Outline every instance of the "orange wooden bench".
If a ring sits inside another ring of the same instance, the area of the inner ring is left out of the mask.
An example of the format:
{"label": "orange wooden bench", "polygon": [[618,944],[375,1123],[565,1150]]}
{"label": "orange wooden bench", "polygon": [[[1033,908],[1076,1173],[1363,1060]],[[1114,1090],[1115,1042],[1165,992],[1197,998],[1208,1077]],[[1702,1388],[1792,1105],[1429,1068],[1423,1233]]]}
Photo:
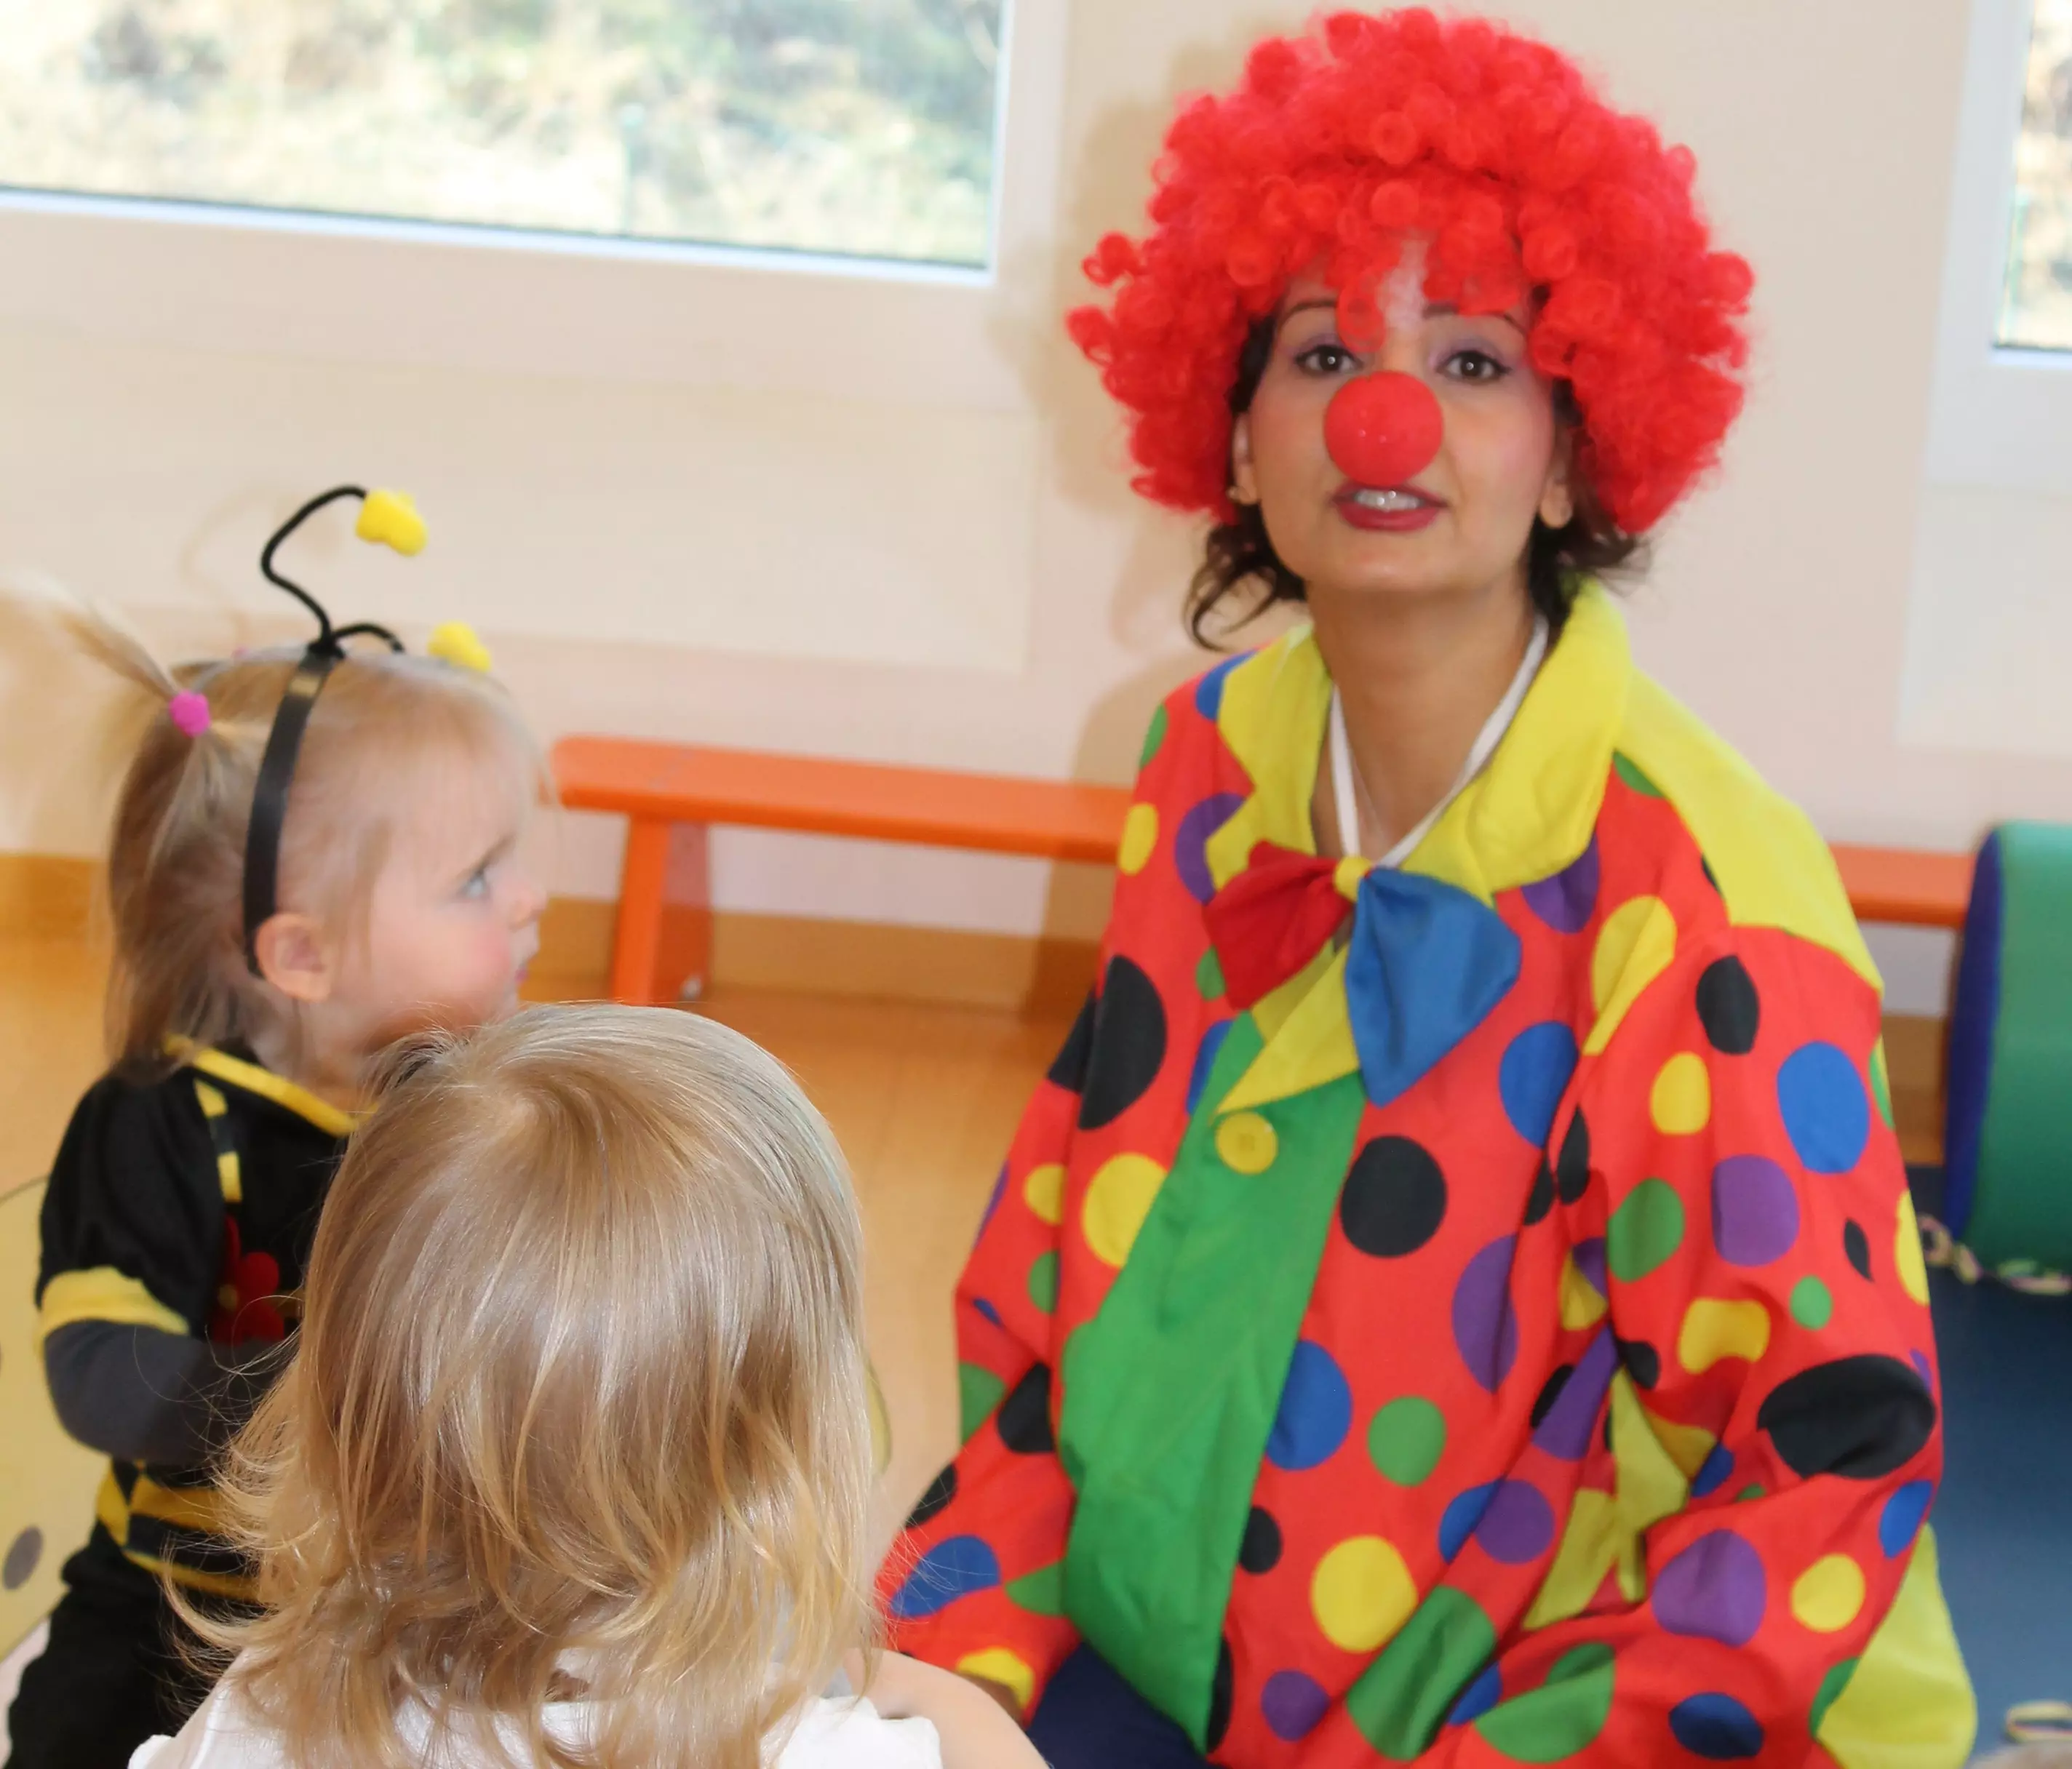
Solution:
{"label": "orange wooden bench", "polygon": [[[588,736],[569,736],[554,746],[552,765],[565,807],[624,815],[629,819],[610,986],[613,999],[645,1004],[694,996],[703,987],[711,962],[712,916],[708,878],[708,831],[714,825],[758,827],[1059,860],[1112,863],[1132,794],[1122,788]],[[1860,919],[1942,927],[1961,926],[1972,871],[1967,856],[1838,845],[1834,852]]]}

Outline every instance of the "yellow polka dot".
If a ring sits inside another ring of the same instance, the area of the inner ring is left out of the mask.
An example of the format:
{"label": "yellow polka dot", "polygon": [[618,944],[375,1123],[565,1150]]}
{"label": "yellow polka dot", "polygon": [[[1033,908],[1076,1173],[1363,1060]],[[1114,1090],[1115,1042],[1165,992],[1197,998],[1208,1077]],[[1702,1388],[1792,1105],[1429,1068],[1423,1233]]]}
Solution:
{"label": "yellow polka dot", "polygon": [[1334,883],[1338,892],[1348,901],[1356,901],[1361,884],[1371,868],[1370,862],[1357,856],[1347,855],[1338,862],[1334,872]]}
{"label": "yellow polka dot", "polygon": [[1149,860],[1157,845],[1159,827],[1157,809],[1148,802],[1133,805],[1126,815],[1118,853],[1118,866],[1123,873],[1132,876],[1141,872]]}
{"label": "yellow polka dot", "polygon": [[1565,1260],[1560,1279],[1559,1293],[1560,1318],[1564,1328],[1571,1331],[1582,1330],[1595,1325],[1608,1312],[1608,1301],[1579,1270],[1572,1254]]}
{"label": "yellow polka dot", "polygon": [[[1687,1480],[1695,1477],[1709,1458],[1718,1441],[1713,1434],[1700,1427],[1669,1420],[1643,1407],[1640,1410],[1651,1436]],[[1680,1491],[1676,1496],[1675,1503],[1680,1506],[1684,1497]],[[1626,1478],[1622,1456],[1622,1480]]]}
{"label": "yellow polka dot", "polygon": [[1030,1172],[1024,1181],[1023,1196],[1031,1212],[1046,1224],[1056,1227],[1063,1220],[1066,1169],[1061,1165],[1052,1164],[1037,1167]]}
{"label": "yellow polka dot", "polygon": [[1926,1305],[1930,1300],[1926,1268],[1918,1219],[1910,1195],[1902,1192],[1899,1206],[1894,1253],[1897,1271],[1906,1293],[1917,1303]]}
{"label": "yellow polka dot", "polygon": [[1585,1053],[1594,1054],[1604,1049],[1620,1020],[1646,986],[1667,967],[1673,958],[1678,930],[1673,913],[1662,900],[1651,896],[1630,898],[1607,917],[1592,954],[1593,999],[1599,1016],[1585,1042]]}
{"label": "yellow polka dot", "polygon": [[1702,1373],[1719,1361],[1731,1358],[1758,1360],[1768,1348],[1770,1329],[1769,1312],[1761,1303],[1701,1298],[1690,1303],[1679,1336],[1678,1355],[1684,1369],[1693,1374]]}
{"label": "yellow polka dot", "polygon": [[1126,1152],[1112,1158],[1095,1173],[1081,1206],[1081,1222],[1086,1240],[1094,1254],[1108,1265],[1120,1268],[1124,1262],[1165,1177],[1165,1169],[1146,1155]]}
{"label": "yellow polka dot", "polygon": [[1651,1113],[1655,1128],[1665,1135],[1690,1135],[1703,1130],[1709,1121],[1712,1104],[1708,1073],[1702,1057],[1687,1051],[1671,1057],[1658,1073],[1651,1094]]}
{"label": "yellow polka dot", "polygon": [[1013,1692],[1021,1710],[1026,1711],[1033,1697],[1034,1676],[1032,1668],[1017,1654],[1005,1648],[993,1647],[971,1653],[959,1660],[955,1668],[961,1674],[979,1677],[1006,1686]]}
{"label": "yellow polka dot", "polygon": [[1227,1166],[1242,1174],[1256,1175],[1266,1172],[1277,1156],[1277,1136],[1270,1121],[1256,1112],[1238,1112],[1220,1120],[1215,1139],[1219,1155]]}
{"label": "yellow polka dot", "polygon": [[1311,1594],[1313,1610],[1322,1631],[1334,1645],[1348,1652],[1368,1654],[1395,1636],[1417,1607],[1418,1593],[1401,1555],[1388,1541],[1369,1535],[1343,1541],[1324,1556],[1314,1575]]}
{"label": "yellow polka dot", "polygon": [[1848,1555],[1838,1554],[1824,1558],[1809,1568],[1794,1585],[1791,1595],[1792,1614],[1801,1624],[1814,1632],[1826,1634],[1840,1632],[1855,1621],[1864,1604],[1867,1580],[1857,1562]]}

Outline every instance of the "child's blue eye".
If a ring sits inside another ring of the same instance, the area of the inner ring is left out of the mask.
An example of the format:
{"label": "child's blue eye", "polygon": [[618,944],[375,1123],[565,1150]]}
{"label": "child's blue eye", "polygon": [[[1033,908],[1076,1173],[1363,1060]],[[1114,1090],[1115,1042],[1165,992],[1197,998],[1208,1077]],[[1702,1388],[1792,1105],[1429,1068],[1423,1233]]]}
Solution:
{"label": "child's blue eye", "polygon": [[488,895],[489,887],[488,868],[485,866],[477,869],[462,884],[461,893],[465,897],[477,897]]}

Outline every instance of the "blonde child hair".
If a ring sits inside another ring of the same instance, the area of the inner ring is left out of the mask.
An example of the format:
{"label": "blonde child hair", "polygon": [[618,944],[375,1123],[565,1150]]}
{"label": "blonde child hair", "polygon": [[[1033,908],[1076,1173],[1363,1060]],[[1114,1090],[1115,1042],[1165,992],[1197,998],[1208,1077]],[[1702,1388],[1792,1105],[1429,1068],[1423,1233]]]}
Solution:
{"label": "blonde child hair", "polygon": [[[841,1156],[824,1122],[773,1057],[722,1026],[673,1011],[599,1007],[531,1010],[462,1042],[421,1044],[347,1151],[314,1244],[297,1357],[236,1444],[225,1480],[238,1537],[258,1562],[262,1616],[234,1627],[187,1611],[199,1632],[241,1655],[230,1681],[281,1739],[283,1760],[313,1769],[440,1761],[443,1740],[495,1763],[747,1769],[867,1632],[865,1513],[871,1466],[861,1330],[860,1225]],[[573,1742],[548,1730],[543,1710],[580,1689],[597,1718],[594,1738]]]}

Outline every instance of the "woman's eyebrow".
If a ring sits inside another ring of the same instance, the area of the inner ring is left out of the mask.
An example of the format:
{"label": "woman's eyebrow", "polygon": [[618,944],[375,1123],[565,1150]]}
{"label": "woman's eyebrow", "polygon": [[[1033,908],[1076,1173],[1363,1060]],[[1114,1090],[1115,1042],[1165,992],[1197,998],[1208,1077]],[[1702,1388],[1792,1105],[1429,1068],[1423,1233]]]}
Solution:
{"label": "woman's eyebrow", "polygon": [[1276,329],[1276,337],[1293,318],[1305,312],[1321,310],[1335,310],[1339,304],[1336,297],[1319,297],[1300,303],[1290,308],[1281,315]]}
{"label": "woman's eyebrow", "polygon": [[[1449,303],[1433,303],[1426,306],[1423,316],[1427,319],[1461,317],[1461,311],[1457,306]],[[1492,311],[1472,316],[1477,318],[1494,319],[1511,325],[1515,330],[1524,334],[1528,330],[1524,324],[1511,313]]]}

